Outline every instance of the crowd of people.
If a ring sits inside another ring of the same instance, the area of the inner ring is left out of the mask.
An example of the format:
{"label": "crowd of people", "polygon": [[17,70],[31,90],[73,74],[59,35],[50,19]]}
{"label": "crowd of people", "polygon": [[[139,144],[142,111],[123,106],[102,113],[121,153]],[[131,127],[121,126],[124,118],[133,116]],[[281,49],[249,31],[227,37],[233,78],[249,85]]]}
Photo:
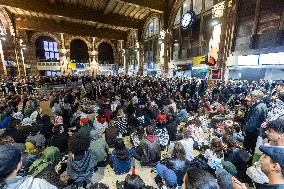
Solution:
{"label": "crowd of people", "polygon": [[[93,175],[97,170],[110,165],[116,175],[126,175],[124,181],[117,181],[116,188],[125,189],[161,188],[168,189],[180,188],[187,189],[244,189],[250,187],[260,189],[284,189],[284,83],[280,81],[270,82],[262,80],[257,82],[239,81],[218,82],[209,85],[207,80],[195,78],[166,78],[118,75],[106,77],[100,76],[66,76],[54,77],[4,78],[1,83],[0,118],[0,188],[11,189],[98,188],[112,188],[104,183],[94,183]],[[156,186],[149,186],[135,171],[135,163],[139,162],[142,167],[149,167],[155,176]],[[51,87],[57,83],[66,86],[61,89]]]}

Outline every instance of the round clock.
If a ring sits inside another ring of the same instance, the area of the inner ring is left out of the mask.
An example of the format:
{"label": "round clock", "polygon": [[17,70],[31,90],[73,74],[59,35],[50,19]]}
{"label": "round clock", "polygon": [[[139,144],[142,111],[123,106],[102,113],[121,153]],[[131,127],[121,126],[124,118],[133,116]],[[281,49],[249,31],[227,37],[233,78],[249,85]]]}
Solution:
{"label": "round clock", "polygon": [[182,17],[181,21],[181,25],[182,29],[184,29],[185,30],[190,28],[194,22],[195,18],[195,13],[193,11],[189,11],[185,13]]}

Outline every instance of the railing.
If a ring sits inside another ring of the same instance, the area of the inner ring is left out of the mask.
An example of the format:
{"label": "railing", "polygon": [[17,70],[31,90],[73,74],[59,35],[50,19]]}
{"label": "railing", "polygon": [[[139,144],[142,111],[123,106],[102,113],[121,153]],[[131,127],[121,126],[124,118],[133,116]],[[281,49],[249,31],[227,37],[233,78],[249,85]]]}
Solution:
{"label": "railing", "polygon": [[37,62],[37,66],[60,66],[60,62]]}

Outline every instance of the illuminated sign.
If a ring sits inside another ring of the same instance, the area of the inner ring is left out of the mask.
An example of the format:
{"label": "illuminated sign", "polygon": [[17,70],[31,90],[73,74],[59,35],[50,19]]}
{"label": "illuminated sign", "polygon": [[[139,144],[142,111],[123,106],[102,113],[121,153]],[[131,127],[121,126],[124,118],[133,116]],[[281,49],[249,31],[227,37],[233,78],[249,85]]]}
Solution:
{"label": "illuminated sign", "polygon": [[239,56],[238,59],[238,65],[241,66],[258,66],[259,59],[259,55],[249,55],[245,56]]}
{"label": "illuminated sign", "polygon": [[261,54],[259,58],[259,64],[262,65],[284,65],[284,52],[280,52],[278,53],[273,53],[265,54]]}

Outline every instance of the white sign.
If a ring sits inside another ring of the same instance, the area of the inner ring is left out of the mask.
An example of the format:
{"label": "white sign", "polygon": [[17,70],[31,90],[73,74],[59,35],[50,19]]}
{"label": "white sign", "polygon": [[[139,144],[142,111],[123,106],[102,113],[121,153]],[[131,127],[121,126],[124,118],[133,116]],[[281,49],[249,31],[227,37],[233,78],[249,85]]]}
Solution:
{"label": "white sign", "polygon": [[241,66],[258,66],[259,59],[259,55],[249,55],[245,56],[239,56],[238,59],[238,65]]}
{"label": "white sign", "polygon": [[280,52],[278,53],[261,54],[260,56],[259,61],[260,66],[261,65],[284,65],[284,52]]}

